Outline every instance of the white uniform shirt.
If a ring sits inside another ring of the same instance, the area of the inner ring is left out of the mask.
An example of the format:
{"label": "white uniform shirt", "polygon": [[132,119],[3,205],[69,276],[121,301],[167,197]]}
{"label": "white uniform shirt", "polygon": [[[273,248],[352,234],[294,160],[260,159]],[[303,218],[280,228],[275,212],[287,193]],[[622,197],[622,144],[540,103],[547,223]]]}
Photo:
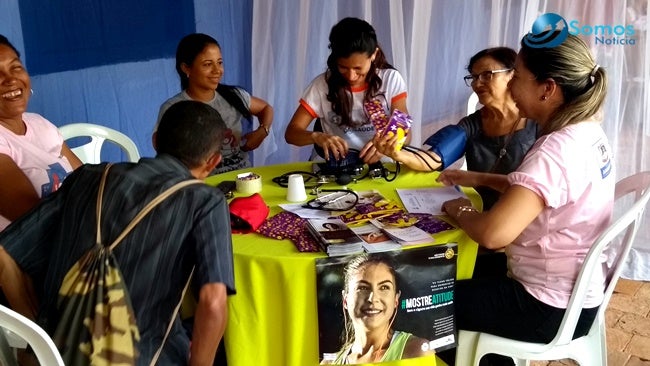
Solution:
{"label": "white uniform shirt", "polygon": [[[332,109],[331,102],[327,100],[328,88],[324,73],[314,79],[303,93],[300,103],[310,113],[313,118],[321,118],[323,132],[343,138],[348,144],[349,148],[360,150],[375,135],[375,129],[365,112],[363,102],[367,86],[351,89],[353,99],[351,115],[352,127],[346,126],[341,126],[341,118]],[[378,74],[382,81],[382,84],[374,98],[380,101],[385,110],[386,115],[390,115],[391,105],[397,100],[407,97],[406,84],[400,73],[393,69],[379,69]]]}

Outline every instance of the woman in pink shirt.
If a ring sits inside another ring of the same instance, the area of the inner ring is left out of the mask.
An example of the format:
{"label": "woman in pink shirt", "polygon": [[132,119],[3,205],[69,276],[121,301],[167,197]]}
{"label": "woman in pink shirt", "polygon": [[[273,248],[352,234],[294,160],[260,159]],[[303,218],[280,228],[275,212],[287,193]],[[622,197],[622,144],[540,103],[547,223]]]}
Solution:
{"label": "woman in pink shirt", "polygon": [[58,189],[64,178],[75,168],[81,165],[81,162],[67,146],[57,128],[51,123],[38,114],[26,112],[28,101],[31,94],[31,84],[29,75],[20,60],[18,52],[5,36],[0,35],[0,176],[2,180],[0,187],[0,232],[13,221],[36,205],[44,197]]}
{"label": "woman in pink shirt", "polygon": [[[509,87],[522,116],[538,121],[541,134],[516,171],[506,175],[470,172],[448,171],[441,173],[439,180],[446,184],[485,185],[503,192],[496,204],[488,211],[482,213],[473,208],[468,200],[458,199],[446,202],[443,207],[449,216],[455,219],[460,227],[477,242],[490,249],[504,248],[507,265],[501,276],[459,281],[456,288],[455,301],[458,328],[489,333],[522,341],[546,343],[553,339],[561,322],[580,268],[587,253],[597,237],[610,223],[614,197],[615,179],[610,145],[596,116],[604,101],[607,86],[606,73],[594,60],[586,44],[576,36],[556,31],[547,39],[556,40],[566,37],[558,46],[536,48],[533,42],[538,35],[528,35],[523,38]],[[594,280],[573,337],[585,335],[589,330],[603,297],[604,277]],[[501,363],[492,364],[513,364],[511,360]]]}

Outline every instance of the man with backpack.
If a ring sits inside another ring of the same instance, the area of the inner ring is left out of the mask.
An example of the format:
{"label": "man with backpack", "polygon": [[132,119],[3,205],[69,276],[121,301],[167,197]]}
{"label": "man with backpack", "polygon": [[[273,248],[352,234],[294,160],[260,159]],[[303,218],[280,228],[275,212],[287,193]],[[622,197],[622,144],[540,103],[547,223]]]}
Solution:
{"label": "man with backpack", "polygon": [[[218,189],[191,179],[204,179],[220,161],[221,143],[225,125],[218,112],[203,103],[187,101],[174,104],[163,116],[154,139],[157,153],[156,158],[143,158],[137,163],[84,165],[68,176],[59,190],[0,234],[0,286],[13,308],[38,322],[53,337],[67,364],[88,364],[94,359],[110,364],[120,361],[128,364],[147,365],[158,360],[159,364],[211,365],[225,329],[227,317],[227,296],[235,293],[228,203]],[[177,315],[178,306],[188,286],[197,300],[191,343]],[[104,339],[119,334],[111,316],[131,327],[128,342],[134,344],[132,353],[124,351]],[[103,266],[105,279],[91,283],[86,277],[96,266]],[[91,286],[81,286],[71,281],[74,276],[83,278]],[[166,197],[162,193],[179,182],[183,185]],[[85,306],[91,297],[98,297],[93,306]],[[82,315],[82,322],[74,321],[76,311]],[[98,328],[109,334],[98,334]],[[111,281],[124,284],[116,287]]]}

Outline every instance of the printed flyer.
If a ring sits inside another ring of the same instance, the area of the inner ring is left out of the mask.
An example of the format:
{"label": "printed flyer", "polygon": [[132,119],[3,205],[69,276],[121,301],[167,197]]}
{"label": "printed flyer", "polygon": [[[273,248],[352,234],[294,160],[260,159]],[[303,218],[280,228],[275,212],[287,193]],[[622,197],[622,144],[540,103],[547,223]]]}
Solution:
{"label": "printed flyer", "polygon": [[457,244],[451,243],[444,245],[434,245],[403,250],[316,259],[317,281],[319,337],[319,359],[322,364],[348,364],[384,362],[429,355],[456,346],[454,309],[453,305],[457,255]]}

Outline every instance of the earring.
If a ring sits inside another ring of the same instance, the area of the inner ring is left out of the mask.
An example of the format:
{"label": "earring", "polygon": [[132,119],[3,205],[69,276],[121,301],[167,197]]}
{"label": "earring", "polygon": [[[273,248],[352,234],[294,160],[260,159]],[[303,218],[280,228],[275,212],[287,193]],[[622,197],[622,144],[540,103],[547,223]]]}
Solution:
{"label": "earring", "polygon": [[543,95],[541,98],[542,102],[543,101],[547,100],[547,96]]}
{"label": "earring", "polygon": [[34,94],[34,90],[32,89],[30,89],[30,95],[33,95]]}

